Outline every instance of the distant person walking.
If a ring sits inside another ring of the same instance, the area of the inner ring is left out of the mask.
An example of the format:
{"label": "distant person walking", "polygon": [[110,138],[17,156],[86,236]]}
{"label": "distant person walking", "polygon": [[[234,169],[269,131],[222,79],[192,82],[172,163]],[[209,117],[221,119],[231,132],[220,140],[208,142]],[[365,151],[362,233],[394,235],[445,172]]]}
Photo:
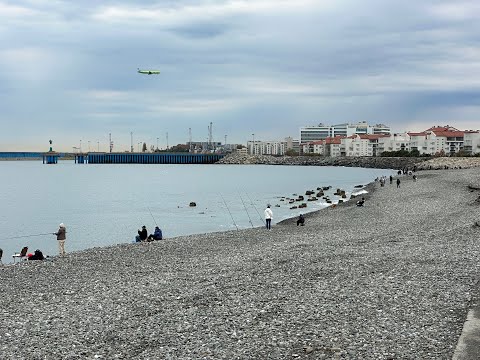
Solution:
{"label": "distant person walking", "polygon": [[394,176],[390,175],[390,184],[394,183],[393,182],[393,177]]}
{"label": "distant person walking", "polygon": [[399,178],[397,178],[396,183],[397,184],[397,188],[400,188],[400,182],[401,182]]}
{"label": "distant person walking", "polygon": [[271,228],[271,223],[273,216],[272,210],[270,209],[270,205],[267,205],[267,207],[264,212],[265,216],[266,223],[266,227],[269,231]]}
{"label": "distant person walking", "polygon": [[66,232],[66,228],[64,224],[62,223],[61,223],[57,232],[52,234],[57,236],[58,245],[59,251],[59,255],[63,256],[64,254],[65,256],[65,248]]}

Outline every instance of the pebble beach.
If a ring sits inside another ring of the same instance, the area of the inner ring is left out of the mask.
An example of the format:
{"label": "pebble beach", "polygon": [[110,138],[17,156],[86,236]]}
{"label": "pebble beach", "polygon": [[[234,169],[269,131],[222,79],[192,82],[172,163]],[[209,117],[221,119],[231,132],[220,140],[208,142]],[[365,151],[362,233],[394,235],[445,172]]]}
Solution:
{"label": "pebble beach", "polygon": [[469,308],[477,304],[480,293],[480,227],[473,226],[480,218],[480,172],[478,168],[420,171],[416,182],[409,176],[400,176],[400,188],[393,182],[382,187],[377,182],[367,185],[366,206],[358,208],[353,201],[306,215],[306,226],[297,226],[294,218],[274,225],[270,231],[263,228],[195,235],[142,244],[127,244],[72,253],[46,261],[33,261],[0,267],[0,358],[9,359],[452,359]]}

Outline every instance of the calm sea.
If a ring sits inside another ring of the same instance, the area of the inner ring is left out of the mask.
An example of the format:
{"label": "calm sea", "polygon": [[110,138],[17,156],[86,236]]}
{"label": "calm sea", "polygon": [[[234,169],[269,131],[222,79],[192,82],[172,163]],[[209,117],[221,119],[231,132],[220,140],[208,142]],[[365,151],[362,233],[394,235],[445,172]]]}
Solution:
{"label": "calm sea", "polygon": [[[50,255],[57,254],[56,236],[49,234],[57,231],[60,222],[66,223],[67,233],[66,251],[69,252],[93,247],[132,242],[139,228],[145,224],[150,234],[157,222],[166,238],[182,235],[246,228],[263,225],[263,212],[267,204],[271,204],[274,215],[274,223],[303,212],[318,210],[326,206],[323,202],[308,202],[307,209],[291,210],[289,203],[280,201],[281,196],[289,197],[322,186],[345,189],[349,195],[356,184],[366,184],[379,176],[392,174],[389,170],[338,167],[235,165],[79,165],[71,161],[61,161],[56,165],[45,165],[40,161],[0,161],[0,248],[4,249],[3,263],[11,262],[11,255],[27,245],[32,252],[37,248]],[[196,202],[197,207],[188,207],[191,201]]]}

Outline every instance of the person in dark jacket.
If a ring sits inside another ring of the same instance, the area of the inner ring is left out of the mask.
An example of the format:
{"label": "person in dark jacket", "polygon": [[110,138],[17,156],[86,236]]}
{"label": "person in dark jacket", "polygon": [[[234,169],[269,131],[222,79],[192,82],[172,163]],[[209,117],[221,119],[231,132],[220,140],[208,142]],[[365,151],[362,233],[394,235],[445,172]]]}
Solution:
{"label": "person in dark jacket", "polygon": [[300,214],[298,219],[297,222],[297,226],[302,225],[300,226],[304,226],[305,223],[305,219],[303,214]]}
{"label": "person in dark jacket", "polygon": [[44,260],[44,256],[42,252],[38,249],[36,250],[35,250],[34,254],[29,257],[28,256],[28,260]]}
{"label": "person in dark jacket", "polygon": [[136,237],[136,242],[139,242],[147,240],[148,234],[145,224],[143,227],[142,225],[142,230],[138,230],[138,235]]}
{"label": "person in dark jacket", "polygon": [[59,226],[59,229],[56,233],[52,233],[57,236],[58,245],[59,249],[59,255],[63,256],[64,254],[65,256],[65,250],[64,246],[66,238],[66,228],[64,224],[62,222]]}
{"label": "person in dark jacket", "polygon": [[148,241],[158,240],[162,240],[162,238],[163,238],[161,229],[157,226],[156,225],[154,232],[154,234],[150,234],[148,238]]}

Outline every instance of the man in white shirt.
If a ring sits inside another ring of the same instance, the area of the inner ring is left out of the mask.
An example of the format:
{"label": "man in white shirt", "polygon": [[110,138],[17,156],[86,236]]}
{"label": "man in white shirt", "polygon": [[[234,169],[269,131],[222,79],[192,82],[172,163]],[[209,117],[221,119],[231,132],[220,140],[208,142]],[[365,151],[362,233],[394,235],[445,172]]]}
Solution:
{"label": "man in white shirt", "polygon": [[273,216],[272,210],[270,209],[270,205],[267,205],[267,207],[264,212],[265,213],[266,227],[266,228],[270,230],[271,228],[271,223]]}

